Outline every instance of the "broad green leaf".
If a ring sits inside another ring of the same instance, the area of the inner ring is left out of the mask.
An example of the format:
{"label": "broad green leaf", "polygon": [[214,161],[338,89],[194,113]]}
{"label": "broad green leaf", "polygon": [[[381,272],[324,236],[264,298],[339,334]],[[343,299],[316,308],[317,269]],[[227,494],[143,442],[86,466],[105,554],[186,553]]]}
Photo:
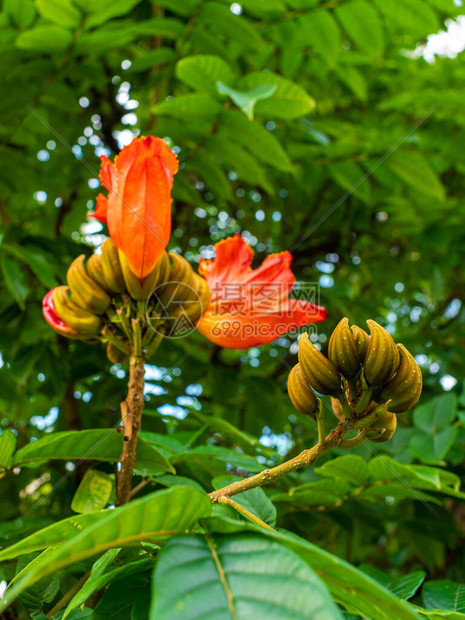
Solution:
{"label": "broad green leaf", "polygon": [[22,246],[21,247],[10,244],[3,243],[1,245],[1,249],[19,259],[29,266],[30,268],[46,288],[52,288],[56,286],[58,282],[48,259],[38,248]]}
{"label": "broad green leaf", "polygon": [[117,509],[105,511],[107,515],[48,554],[43,562],[37,562],[32,569],[19,579],[0,601],[0,610],[4,609],[22,592],[40,579],[65,567],[110,549],[141,541],[160,541],[179,533],[183,533],[195,530],[199,519],[207,517],[211,514],[211,503],[208,495],[191,488],[177,487],[151,494]]}
{"label": "broad green leaf", "polygon": [[[48,435],[21,448],[15,455],[13,462],[13,466],[21,466],[55,459],[76,460],[82,459],[117,462],[121,454],[123,437],[116,429],[93,429],[91,430],[59,432]],[[140,473],[155,473],[174,472],[172,467],[161,453],[153,446],[140,438],[137,447],[137,455],[136,470]]]}
{"label": "broad green leaf", "polygon": [[379,620],[413,620],[417,617],[406,602],[400,600],[370,577],[343,560],[332,554],[291,533],[267,531],[252,523],[239,522],[235,520],[211,518],[205,521],[205,526],[212,531],[234,533],[245,529],[257,532],[284,545],[299,555],[322,580],[330,592],[334,600],[342,605],[350,612],[363,617]]}
{"label": "broad green leaf", "polygon": [[370,183],[368,176],[361,167],[360,165],[353,161],[345,160],[347,161],[336,162],[328,165],[328,171],[330,175],[343,189],[359,198],[365,203],[369,203],[371,198]]}
{"label": "broad green leaf", "polygon": [[[239,494],[233,498],[239,504],[257,516],[273,528],[276,524],[277,510],[262,488],[258,487]],[[223,476],[212,479],[213,489],[217,490],[225,487],[240,479],[238,476]]]}
{"label": "broad green leaf", "polygon": [[362,72],[354,67],[348,66],[338,66],[336,70],[339,78],[361,101],[366,101],[368,95],[367,88],[367,82]]}
{"label": "broad green leaf", "polygon": [[333,504],[338,505],[341,503],[353,493],[354,487],[346,481],[335,479],[330,482],[325,479],[305,484],[294,488],[287,494],[277,494],[273,499],[277,502],[289,502],[299,505],[313,506]]}
{"label": "broad green leaf", "polygon": [[80,13],[70,0],[35,0],[36,5],[39,12],[42,16],[51,21],[65,27],[75,27],[79,22],[81,17]]}
{"label": "broad green leaf", "polygon": [[4,5],[4,10],[10,17],[16,26],[22,29],[29,28],[34,21],[36,14],[34,3],[32,0],[5,0]]}
{"label": "broad green leaf", "polygon": [[175,52],[171,48],[165,47],[148,51],[142,54],[133,60],[130,69],[129,68],[130,73],[139,73],[169,62],[175,58]]}
{"label": "broad green leaf", "polygon": [[199,4],[201,0],[158,0],[159,5],[165,7],[170,11],[183,16],[187,16],[191,14],[196,8]]}
{"label": "broad green leaf", "polygon": [[451,426],[435,431],[432,435],[427,433],[419,432],[415,433],[411,438],[409,445],[412,454],[421,460],[421,462],[442,464],[444,458],[451,447],[458,433],[458,428]]}
{"label": "broad green leaf", "polygon": [[281,620],[285,617],[300,620],[311,618],[332,619],[342,619],[342,616],[318,577],[296,554],[278,543],[257,535],[218,536],[209,534],[205,537],[177,537],[168,542],[161,551],[153,577],[152,604],[150,612],[150,620],[171,620],[175,617],[184,620],[199,618],[246,620],[265,618],[269,620]]}
{"label": "broad green leaf", "polygon": [[384,34],[382,24],[377,11],[373,7],[370,3],[365,0],[351,0],[335,8],[335,13],[338,19],[349,36],[358,48],[369,55],[378,57],[382,55],[384,48]]}
{"label": "broad green leaf", "polygon": [[184,26],[183,22],[177,19],[171,18],[157,18],[139,22],[130,28],[131,33],[137,36],[158,36],[169,39],[175,39],[181,36],[183,32]]}
{"label": "broad green leaf", "polygon": [[413,415],[415,426],[429,434],[433,434],[439,430],[447,427],[455,420],[457,413],[457,396],[452,393],[447,393],[436,397],[421,405],[415,407]]}
{"label": "broad green leaf", "polygon": [[249,14],[259,18],[276,18],[282,15],[286,10],[286,6],[279,0],[242,0],[241,5],[245,10],[246,14]]}
{"label": "broad green leaf", "polygon": [[18,303],[19,307],[23,310],[25,309],[25,302],[28,296],[29,291],[25,282],[24,274],[22,271],[20,266],[16,260],[3,256],[0,260],[3,275],[6,287],[11,294],[14,300]]}
{"label": "broad green leaf", "polygon": [[350,483],[356,486],[361,486],[371,481],[370,471],[367,463],[361,456],[349,454],[330,460],[323,465],[315,468],[315,473],[327,477],[340,479]]}
{"label": "broad green leaf", "polygon": [[440,580],[426,582],[422,589],[422,595],[423,603],[426,608],[449,610],[460,612],[465,612],[465,585],[448,580]]}
{"label": "broad green leaf", "polygon": [[196,90],[208,92],[213,95],[217,94],[217,89],[216,85],[218,81],[228,84],[234,81],[235,75],[233,70],[227,62],[218,56],[210,55],[200,55],[188,56],[178,61],[176,65],[176,76],[183,82],[192,88]]}
{"label": "broad green leaf", "polygon": [[74,537],[106,515],[106,511],[97,512],[74,516],[68,518],[57,522],[36,532],[5,549],[0,550],[0,562],[12,559],[24,554],[26,554],[41,550],[51,546],[57,546]]}
{"label": "broad green leaf", "polygon": [[240,451],[225,448],[218,446],[205,445],[203,446],[198,446],[190,450],[174,455],[170,459],[170,463],[175,465],[187,461],[194,461],[197,459],[201,460],[205,458],[209,459],[213,458],[224,463],[243,468],[243,469],[252,473],[257,473],[263,469],[256,459]]}
{"label": "broad green leaf", "polygon": [[324,10],[314,10],[299,18],[298,22],[302,29],[301,37],[304,44],[308,45],[321,55],[329,66],[334,66],[335,62],[342,51],[342,46],[340,29],[331,12]]}
{"label": "broad green leaf", "polygon": [[110,498],[113,487],[113,480],[107,473],[89,468],[85,474],[74,496],[71,504],[71,508],[74,512],[81,513],[85,513],[105,508]]}
{"label": "broad green leaf", "polygon": [[181,95],[156,104],[152,110],[154,114],[172,116],[181,118],[188,117],[196,117],[213,118],[218,115],[221,110],[221,105],[212,97],[206,93],[190,93],[192,94]]}
{"label": "broad green leaf", "polygon": [[445,191],[441,182],[422,154],[416,151],[409,151],[401,149],[397,149],[388,156],[384,165],[386,166],[404,182],[423,194],[428,195],[441,201],[445,200]]}
{"label": "broad green leaf", "polygon": [[222,117],[222,127],[226,129],[232,139],[246,148],[250,151],[252,155],[278,169],[288,172],[293,170],[292,164],[282,145],[272,132],[265,128],[257,122],[250,121],[238,112],[231,110]]}
{"label": "broad green leaf", "polygon": [[97,3],[93,2],[89,2],[89,7],[92,11],[90,16],[86,20],[86,28],[92,28],[98,26],[109,20],[129,13],[142,0],[105,0]]}
{"label": "broad green leaf", "polygon": [[387,19],[387,21],[390,25],[395,24],[398,31],[409,34],[417,38],[421,38],[438,31],[440,25],[437,14],[428,4],[422,0],[373,0],[376,7]]}
{"label": "broad green leaf", "polygon": [[0,436],[0,477],[1,475],[1,468],[8,469],[11,464],[12,458],[16,445],[16,437],[14,433],[9,429],[5,429]]}
{"label": "broad green leaf", "polygon": [[44,52],[58,52],[66,49],[72,44],[72,34],[70,30],[59,26],[52,25],[44,26],[37,26],[33,29],[22,32],[16,39],[15,44],[19,49]]}
{"label": "broad green leaf", "polygon": [[[62,620],[69,618],[72,611],[82,605],[96,592],[104,588],[115,580],[121,581],[126,579],[135,573],[143,572],[153,566],[154,560],[150,558],[145,558],[131,562],[113,569],[107,572],[103,572],[101,566],[96,567],[101,557],[94,565],[90,576],[83,586],[73,598],[70,602],[63,616]],[[106,553],[113,553],[120,550],[111,550]]]}
{"label": "broad green leaf", "polygon": [[413,572],[407,575],[403,575],[398,577],[393,577],[382,571],[369,565],[362,565],[359,568],[397,596],[398,598],[407,600],[413,596],[423,582],[426,576],[426,573],[422,571]]}
{"label": "broad green leaf", "polygon": [[194,170],[204,180],[206,189],[211,191],[220,198],[228,199],[232,199],[231,184],[224,170],[218,163],[216,159],[203,150],[195,154],[189,159],[188,166]]}
{"label": "broad green leaf", "polygon": [[276,85],[272,84],[263,84],[244,92],[239,91],[229,87],[220,81],[216,83],[217,92],[222,95],[226,95],[230,97],[233,102],[239,107],[249,120],[253,120],[255,106],[258,101],[264,100],[270,98],[276,90]]}
{"label": "broad green leaf", "polygon": [[313,110],[315,106],[315,102],[301,86],[276,74],[263,71],[254,73],[247,75],[239,82],[238,86],[240,89],[249,90],[264,85],[275,85],[276,89],[270,98],[256,102],[255,110],[256,115],[263,116],[270,118],[276,118],[291,119],[306,115]]}

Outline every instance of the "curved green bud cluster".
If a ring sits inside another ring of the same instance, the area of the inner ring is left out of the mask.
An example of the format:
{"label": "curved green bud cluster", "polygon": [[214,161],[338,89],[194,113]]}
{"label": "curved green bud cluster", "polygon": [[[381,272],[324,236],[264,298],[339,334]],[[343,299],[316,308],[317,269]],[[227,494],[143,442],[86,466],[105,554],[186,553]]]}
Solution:
{"label": "curved green bud cluster", "polygon": [[422,390],[422,378],[421,371],[413,356],[402,344],[396,344],[390,334],[380,325],[371,319],[367,321],[370,333],[355,325],[350,326],[346,316],[338,324],[330,337],[327,357],[312,344],[307,334],[303,334],[299,341],[298,363],[291,371],[288,378],[288,391],[291,400],[297,410],[316,419],[317,413],[317,400],[313,390],[321,394],[331,396],[332,411],[338,419],[348,421],[354,430],[362,432],[370,441],[381,442],[389,440],[394,434],[397,424],[397,414],[407,411],[417,404]]}

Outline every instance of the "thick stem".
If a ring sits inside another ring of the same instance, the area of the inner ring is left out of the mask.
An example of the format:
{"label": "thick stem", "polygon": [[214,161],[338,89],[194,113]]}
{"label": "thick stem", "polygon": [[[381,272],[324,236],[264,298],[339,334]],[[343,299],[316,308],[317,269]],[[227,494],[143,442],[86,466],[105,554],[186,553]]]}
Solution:
{"label": "thick stem", "polygon": [[277,531],[248,510],[238,503],[229,497],[225,496],[220,496],[218,499],[218,503],[226,506],[230,506],[238,512],[250,520],[264,528],[273,531]]}
{"label": "thick stem", "polygon": [[349,431],[350,429],[345,421],[341,421],[327,436],[323,444],[319,443],[312,448],[302,451],[299,455],[288,461],[271,469],[267,469],[260,473],[245,479],[233,483],[223,488],[209,494],[212,503],[222,503],[224,497],[229,497],[256,487],[271,483],[288,474],[296,470],[312,464],[321,456],[333,447],[337,446]]}
{"label": "thick stem", "polygon": [[136,452],[138,435],[141,424],[141,420],[144,402],[144,358],[135,354],[131,354],[129,361],[129,371],[128,392],[127,397],[121,406],[124,434],[123,447],[120,459],[121,467],[117,477],[117,505],[122,505],[127,503],[130,498],[131,487],[133,472],[136,460]]}

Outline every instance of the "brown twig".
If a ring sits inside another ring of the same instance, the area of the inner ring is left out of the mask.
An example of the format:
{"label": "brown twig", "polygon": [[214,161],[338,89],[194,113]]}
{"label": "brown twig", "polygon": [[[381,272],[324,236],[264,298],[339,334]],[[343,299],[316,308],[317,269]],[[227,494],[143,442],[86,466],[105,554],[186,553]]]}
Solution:
{"label": "brown twig", "polygon": [[141,424],[141,420],[144,403],[144,358],[133,353],[130,357],[129,362],[129,377],[127,398],[123,402],[121,407],[124,433],[123,447],[120,459],[121,469],[117,477],[117,505],[123,505],[127,503],[130,498],[132,478],[136,459],[136,452],[138,435]]}
{"label": "brown twig", "polygon": [[224,499],[257,487],[269,484],[290,473],[296,470],[312,464],[321,456],[341,442],[349,431],[351,427],[344,421],[338,424],[326,437],[324,443],[319,443],[311,448],[303,451],[297,456],[271,469],[267,469],[258,474],[242,480],[233,483],[223,488],[209,494],[212,503],[224,503]]}

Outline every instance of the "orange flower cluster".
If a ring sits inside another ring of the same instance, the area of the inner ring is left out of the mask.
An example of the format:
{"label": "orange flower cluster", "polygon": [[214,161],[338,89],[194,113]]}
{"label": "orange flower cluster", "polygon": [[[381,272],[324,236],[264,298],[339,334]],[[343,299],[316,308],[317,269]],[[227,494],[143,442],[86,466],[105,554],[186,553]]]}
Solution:
{"label": "orange flower cluster", "polygon": [[[197,328],[206,338],[225,348],[244,349],[269,343],[293,329],[327,318],[325,309],[305,300],[293,299],[289,297],[295,281],[290,265],[293,256],[288,252],[269,255],[258,269],[252,269],[253,250],[238,234],[216,244],[214,260],[200,260],[199,273],[206,281],[210,290],[210,304],[198,321]],[[126,259],[130,269],[142,286],[162,255],[169,241],[171,230],[171,193],[174,175],[178,169],[177,159],[164,141],[152,136],[136,138],[118,154],[113,162],[106,156],[101,157],[100,180],[108,195],[98,194],[95,212],[91,215],[107,226],[110,237]],[[72,337],[75,332],[59,315],[53,301],[53,291],[49,291],[42,302],[45,320],[59,333]]]}

